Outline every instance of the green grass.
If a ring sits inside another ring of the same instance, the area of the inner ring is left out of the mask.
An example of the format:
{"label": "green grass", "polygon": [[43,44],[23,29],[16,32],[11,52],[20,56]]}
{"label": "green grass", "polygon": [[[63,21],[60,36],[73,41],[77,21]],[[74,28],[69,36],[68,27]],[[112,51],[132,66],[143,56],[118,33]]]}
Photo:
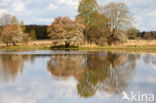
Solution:
{"label": "green grass", "polygon": [[24,51],[37,50],[43,50],[50,49],[50,47],[43,45],[36,46],[36,45],[31,46],[25,45],[22,45],[18,46],[14,46],[4,47],[0,47],[0,50],[9,51]]}
{"label": "green grass", "polygon": [[144,45],[136,46],[132,45],[126,46],[115,45],[117,46],[103,46],[105,47],[100,46],[92,48],[88,47],[90,48],[84,47],[80,47],[81,50],[84,50],[82,49],[87,50],[92,50],[97,49],[95,50],[109,51],[137,51],[135,52],[140,51],[144,51],[142,52],[147,51],[156,52],[156,45],[150,45],[142,46]]}
{"label": "green grass", "polygon": [[141,51],[145,52],[146,51],[152,52],[156,52],[156,45],[152,45],[140,46],[142,45],[138,46],[118,46],[120,45],[114,46],[105,46],[89,47],[80,47],[82,46],[78,47],[62,48],[50,48],[50,46],[42,45],[34,45],[30,46],[26,45],[22,45],[20,46],[14,46],[4,47],[0,47],[0,50],[11,51],[23,51],[38,50],[80,50],[84,51],[82,50],[93,51],[131,51],[135,52],[139,51],[137,52]]}
{"label": "green grass", "polygon": [[90,51],[123,51],[138,52],[156,52],[156,45],[152,45],[151,47],[151,45],[143,46],[139,45],[141,46],[132,46],[134,45],[126,46],[122,46],[116,45],[118,46],[104,46],[90,47],[81,47],[81,46],[77,48],[50,48],[53,50],[82,50],[83,52],[83,50],[87,51],[85,50]]}

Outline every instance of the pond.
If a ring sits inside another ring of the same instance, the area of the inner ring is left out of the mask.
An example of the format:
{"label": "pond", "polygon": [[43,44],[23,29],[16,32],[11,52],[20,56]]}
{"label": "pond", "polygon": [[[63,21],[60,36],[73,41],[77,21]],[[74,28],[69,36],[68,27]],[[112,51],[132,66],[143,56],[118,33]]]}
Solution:
{"label": "pond", "polygon": [[[93,51],[62,51],[44,50],[42,51],[13,52],[7,52],[1,51],[0,54],[0,103],[133,103],[131,102],[150,103],[148,102],[156,103],[154,96],[156,96],[156,54],[152,53],[135,53],[115,52]],[[126,95],[128,98],[124,98]]]}

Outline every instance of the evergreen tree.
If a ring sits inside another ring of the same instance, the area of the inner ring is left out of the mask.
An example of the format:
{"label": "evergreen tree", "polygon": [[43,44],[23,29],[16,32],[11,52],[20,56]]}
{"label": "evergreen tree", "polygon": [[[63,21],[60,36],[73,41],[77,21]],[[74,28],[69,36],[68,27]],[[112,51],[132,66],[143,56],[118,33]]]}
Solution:
{"label": "evergreen tree", "polygon": [[30,36],[32,40],[36,40],[36,34],[35,30],[32,29],[30,33]]}

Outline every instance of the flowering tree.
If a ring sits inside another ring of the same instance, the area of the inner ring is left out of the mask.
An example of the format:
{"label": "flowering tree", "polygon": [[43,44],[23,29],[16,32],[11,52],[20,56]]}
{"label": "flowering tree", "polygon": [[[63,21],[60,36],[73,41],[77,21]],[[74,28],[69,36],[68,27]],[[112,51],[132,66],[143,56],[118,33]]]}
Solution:
{"label": "flowering tree", "polygon": [[83,24],[78,22],[80,20],[74,21],[70,20],[69,17],[57,17],[52,24],[48,27],[49,36],[49,38],[50,36],[53,41],[54,46],[61,46],[65,47],[76,46],[80,45],[82,42],[83,44],[84,36],[83,34],[84,26]]}
{"label": "flowering tree", "polygon": [[6,43],[7,47],[9,43],[12,43],[15,47],[16,43],[21,42],[22,42],[22,36],[23,34],[22,29],[20,25],[7,25],[9,26],[4,26],[1,33],[1,41],[4,43]]}
{"label": "flowering tree", "polygon": [[10,46],[9,45],[11,42],[15,47],[16,43],[23,42],[28,42],[29,38],[29,35],[23,33],[23,28],[20,21],[14,16],[8,15],[10,14],[7,14],[3,15],[0,19],[0,37],[2,38],[0,38],[2,42],[6,44],[6,46]]}

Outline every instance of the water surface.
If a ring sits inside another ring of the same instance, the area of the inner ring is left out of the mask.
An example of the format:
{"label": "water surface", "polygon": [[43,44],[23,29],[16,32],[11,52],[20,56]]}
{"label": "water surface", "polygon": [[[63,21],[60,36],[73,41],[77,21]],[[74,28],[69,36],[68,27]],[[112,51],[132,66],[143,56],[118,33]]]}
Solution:
{"label": "water surface", "polygon": [[[126,100],[121,100],[124,91],[129,95],[132,92],[138,93],[138,91],[141,93],[152,94],[156,96],[156,54],[152,53],[129,53],[113,52],[91,51],[54,51],[48,50],[44,51],[39,51],[17,52],[0,52],[0,103],[132,103]],[[148,103],[150,102],[144,101],[143,103]]]}

